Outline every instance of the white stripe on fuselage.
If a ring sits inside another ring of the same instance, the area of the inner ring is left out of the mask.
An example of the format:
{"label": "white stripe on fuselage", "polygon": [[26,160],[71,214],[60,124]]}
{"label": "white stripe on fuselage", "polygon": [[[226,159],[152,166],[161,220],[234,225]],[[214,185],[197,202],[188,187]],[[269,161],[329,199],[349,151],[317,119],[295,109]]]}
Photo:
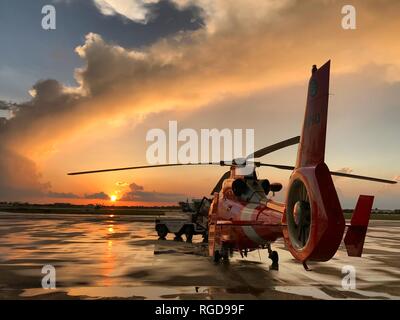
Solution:
{"label": "white stripe on fuselage", "polygon": [[[252,226],[242,226],[242,229],[246,236],[252,241],[258,244],[265,244],[267,241],[259,236],[256,232]],[[255,209],[258,205],[259,204],[247,204],[242,210],[240,217],[242,221],[250,221]]]}
{"label": "white stripe on fuselage", "polygon": [[242,209],[240,217],[242,221],[243,220],[247,221],[251,220],[251,217],[254,212],[254,209],[259,205],[255,204],[248,204]]}

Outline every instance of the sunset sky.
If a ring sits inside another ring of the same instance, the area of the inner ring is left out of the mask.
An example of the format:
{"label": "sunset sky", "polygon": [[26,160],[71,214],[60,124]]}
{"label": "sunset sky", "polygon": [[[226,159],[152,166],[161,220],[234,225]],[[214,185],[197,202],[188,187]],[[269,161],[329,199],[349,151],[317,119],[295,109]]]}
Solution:
{"label": "sunset sky", "polygon": [[[110,196],[115,196],[119,205],[175,203],[180,200],[208,195],[226,168],[216,167],[150,169],[67,177],[66,172],[124,166],[146,165],[146,133],[153,128],[168,129],[168,121],[177,120],[179,129],[226,128],[254,128],[256,149],[300,134],[311,67],[332,60],[326,162],[331,170],[344,170],[357,174],[400,180],[400,2],[396,0],[364,0],[360,1],[308,0],[224,0],[44,0],[31,1],[14,0],[0,3],[0,101],[14,103],[11,111],[0,108],[0,151],[0,201],[99,203],[110,204]],[[394,209],[400,207],[400,185],[385,185],[371,182],[333,178],[344,208],[353,208],[359,193],[376,195],[374,207]],[[264,162],[294,165],[297,148],[291,147],[262,158]],[[56,30],[42,30],[42,6],[52,3],[56,9]],[[356,30],[342,29],[342,6],[351,3],[356,9]],[[291,172],[262,168],[258,176],[285,184]],[[276,198],[283,201],[285,188]]]}

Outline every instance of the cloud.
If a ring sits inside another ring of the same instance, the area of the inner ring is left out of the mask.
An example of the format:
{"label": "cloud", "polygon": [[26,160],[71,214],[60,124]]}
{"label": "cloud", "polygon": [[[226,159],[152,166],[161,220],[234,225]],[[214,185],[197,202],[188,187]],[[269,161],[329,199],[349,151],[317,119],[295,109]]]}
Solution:
{"label": "cloud", "polygon": [[55,192],[49,192],[47,195],[48,197],[52,198],[56,198],[73,199],[77,199],[81,198],[81,197],[73,193]]}
{"label": "cloud", "polygon": [[90,194],[86,194],[82,196],[69,192],[55,192],[51,191],[46,194],[47,197],[53,198],[72,199],[92,199],[105,200],[109,200],[110,198],[106,193],[102,192]]}
{"label": "cloud", "polygon": [[[290,85],[307,79],[310,66],[315,63],[320,64],[332,57],[334,64],[334,72],[341,73],[357,71],[368,63],[388,66],[387,81],[397,81],[400,67],[398,32],[400,25],[397,15],[400,9],[400,2],[387,0],[385,7],[372,0],[352,1],[357,10],[359,27],[356,31],[343,31],[340,26],[340,4],[332,1],[275,1],[241,0],[235,1],[211,0],[173,0],[177,7],[182,8],[192,5],[200,7],[205,25],[199,30],[182,32],[141,48],[126,48],[104,41],[100,35],[91,33],[86,36],[85,43],[76,49],[85,66],[75,71],[78,87],[69,87],[54,80],[41,80],[32,87],[34,95],[31,100],[17,106],[13,118],[0,124],[0,140],[4,150],[10,154],[3,154],[3,168],[0,175],[6,177],[2,182],[4,186],[16,186],[21,177],[11,169],[13,164],[5,164],[13,155],[34,162],[36,157],[42,157],[63,141],[83,134],[93,125],[106,122],[111,119],[128,118],[171,109],[189,111],[212,102],[234,97],[247,96],[264,89]],[[121,14],[133,20],[145,22],[151,14],[148,4],[156,1],[134,1],[100,0],[95,2],[104,14]],[[43,188],[36,168],[30,179],[29,188],[41,193]],[[25,182],[18,187],[25,189]]]}
{"label": "cloud", "polygon": [[110,198],[110,196],[103,192],[99,192],[97,193],[89,194],[85,194],[83,198],[86,199],[94,199],[105,200],[109,200]]}
{"label": "cloud", "polygon": [[342,168],[338,170],[336,170],[337,172],[351,174],[354,170],[348,167],[343,167],[345,168]]}
{"label": "cloud", "polygon": [[24,156],[13,151],[1,145],[0,146],[0,199],[5,200],[21,200],[32,197],[39,197],[45,194],[50,187],[50,183],[40,183],[41,177],[34,162]]}
{"label": "cloud", "polygon": [[[202,17],[206,22],[207,30],[211,32],[222,29],[229,29],[234,22],[238,21],[242,21],[250,27],[256,22],[260,20],[275,14],[277,10],[285,7],[295,2],[294,0],[269,0],[265,1],[243,0],[230,1],[222,0],[164,0],[173,4],[179,9],[183,9],[194,6],[201,8]],[[132,21],[145,24],[150,21],[154,14],[153,10],[156,4],[162,0],[93,0],[96,6],[103,15],[114,15],[118,14]]]}
{"label": "cloud", "polygon": [[131,183],[129,187],[131,190],[123,194],[119,201],[124,201],[147,202],[168,202],[175,203],[187,198],[187,195],[182,194],[178,193],[165,193],[153,191],[145,191],[143,186],[138,185],[135,183]]}
{"label": "cloud", "polygon": [[160,2],[157,0],[94,0],[95,4],[102,14],[107,15],[114,15],[118,14],[128,19],[140,23],[145,24],[152,18],[152,13],[149,5]]}
{"label": "cloud", "polygon": [[137,183],[131,183],[129,186],[129,187],[132,192],[143,191],[144,189],[144,187],[136,184]]}
{"label": "cloud", "polygon": [[[37,95],[30,101],[21,105],[15,116],[0,132],[5,137],[22,148],[53,145],[64,138],[85,130],[93,123],[129,115],[137,115],[174,108],[191,109],[225,97],[248,95],[258,90],[307,79],[310,66],[315,63],[323,63],[329,58],[334,58],[334,72],[352,71],[368,63],[392,64],[393,70],[400,66],[399,49],[396,30],[400,27],[400,21],[392,17],[400,3],[392,1],[390,6],[376,8],[375,1],[364,1],[355,3],[359,13],[368,12],[375,18],[366,21],[358,33],[342,34],[340,28],[340,8],[332,2],[309,1],[305,2],[289,1],[237,1],[175,0],[178,7],[196,5],[201,7],[207,25],[201,30],[182,32],[139,49],[129,49],[105,42],[100,35],[91,33],[86,36],[85,44],[75,49],[85,63],[84,67],[76,70],[76,76],[79,86],[74,88],[67,87],[54,80],[39,81],[33,88]],[[356,48],[369,48],[361,52]],[[296,34],[297,30],[302,30],[302,34]]]}

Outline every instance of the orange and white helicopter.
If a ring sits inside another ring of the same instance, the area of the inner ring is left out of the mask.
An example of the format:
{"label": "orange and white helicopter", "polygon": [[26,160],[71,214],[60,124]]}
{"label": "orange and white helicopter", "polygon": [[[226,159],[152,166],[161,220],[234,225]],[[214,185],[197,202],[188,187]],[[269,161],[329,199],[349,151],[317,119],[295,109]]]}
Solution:
{"label": "orange and white helicopter", "polygon": [[[249,251],[261,248],[267,248],[272,262],[271,269],[278,269],[278,253],[271,250],[271,243],[283,237],[287,248],[296,259],[303,263],[304,268],[308,269],[306,261],[327,261],[334,256],[343,238],[346,225],[342,210],[331,175],[392,184],[398,183],[395,181],[330,171],[324,161],[327,121],[329,90],[330,60],[319,68],[313,66],[308,88],[308,94],[303,127],[301,135],[258,150],[244,159],[237,159],[215,163],[168,164],[96,170],[68,173],[74,175],[124,170],[187,165],[213,165],[230,166],[230,170],[223,175],[213,190],[213,198],[208,214],[208,231],[209,253],[217,263],[220,259],[227,261],[236,250],[243,256]],[[373,196],[360,195],[345,236],[344,241],[349,256],[361,256],[374,198]],[[266,179],[257,179],[256,168],[262,166],[292,171],[288,185],[285,203],[280,203],[268,198],[268,193],[281,191],[282,187],[281,183],[271,183]],[[291,166],[258,162],[253,160],[278,150],[299,143],[296,165]],[[244,174],[241,169],[250,163],[254,166],[252,172]]]}

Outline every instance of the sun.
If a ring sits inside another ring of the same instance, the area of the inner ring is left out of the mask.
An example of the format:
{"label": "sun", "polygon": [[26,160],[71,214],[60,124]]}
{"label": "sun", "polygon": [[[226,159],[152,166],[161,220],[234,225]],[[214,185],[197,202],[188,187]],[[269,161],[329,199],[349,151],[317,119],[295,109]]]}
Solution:
{"label": "sun", "polygon": [[115,195],[111,195],[110,199],[112,203],[113,202],[116,202],[117,200],[117,196]]}

